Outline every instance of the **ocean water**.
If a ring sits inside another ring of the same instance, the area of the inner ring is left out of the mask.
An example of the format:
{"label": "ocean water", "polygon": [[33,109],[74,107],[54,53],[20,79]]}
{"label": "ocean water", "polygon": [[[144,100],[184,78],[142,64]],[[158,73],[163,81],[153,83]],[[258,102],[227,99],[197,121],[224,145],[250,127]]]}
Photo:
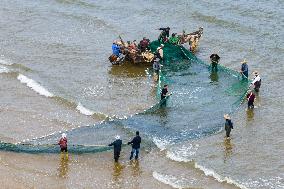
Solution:
{"label": "ocean water", "polygon": [[[0,83],[1,87],[0,110],[1,123],[0,140],[4,142],[29,142],[53,144],[63,131],[67,133],[71,144],[98,145],[108,144],[116,134],[120,134],[124,140],[130,139],[136,130],[140,130],[144,140],[139,171],[136,165],[130,165],[134,174],[130,180],[126,180],[130,170],[126,156],[121,157],[124,168],[114,167],[113,177],[108,176],[112,170],[111,151],[78,155],[73,156],[67,172],[64,161],[60,161],[60,173],[64,172],[68,177],[62,182],[60,175],[54,176],[54,168],[57,161],[54,155],[1,152],[0,157],[7,174],[2,173],[4,186],[8,188],[11,177],[19,188],[47,188],[50,182],[53,188],[65,187],[70,188],[215,188],[284,188],[283,107],[283,75],[284,1],[205,1],[102,1],[80,0],[48,0],[44,1],[20,0],[11,1],[1,0],[0,5]],[[257,108],[252,111],[247,111],[245,102],[234,112],[234,104],[240,94],[228,93],[229,89],[239,82],[238,78],[221,72],[217,75],[211,75],[206,66],[194,64],[187,61],[175,63],[183,68],[177,70],[165,68],[165,74],[173,94],[166,107],[153,112],[135,115],[157,103],[157,83],[153,81],[150,70],[143,66],[111,66],[108,60],[111,50],[112,41],[120,35],[125,40],[138,40],[145,36],[154,41],[159,34],[158,27],[170,26],[173,32],[194,31],[200,26],[204,26],[204,33],[196,56],[208,63],[209,55],[215,52],[221,56],[221,64],[235,70],[240,69],[240,61],[244,58],[248,59],[249,71],[259,70],[262,78],[261,90],[256,100]],[[231,140],[224,139],[222,115],[227,112],[233,112],[231,116],[234,123]],[[93,167],[98,175],[92,175],[94,182],[88,179]],[[26,179],[31,175],[38,177],[39,182]],[[103,161],[101,165],[94,163],[97,159]],[[32,164],[30,159],[34,160],[34,167],[27,164]],[[45,176],[37,176],[45,171]]]}

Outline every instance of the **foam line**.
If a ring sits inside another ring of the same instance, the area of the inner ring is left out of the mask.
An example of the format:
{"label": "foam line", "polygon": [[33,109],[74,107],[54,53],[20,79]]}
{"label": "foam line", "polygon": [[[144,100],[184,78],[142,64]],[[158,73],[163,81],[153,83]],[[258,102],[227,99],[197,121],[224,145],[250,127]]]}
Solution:
{"label": "foam line", "polygon": [[90,116],[94,114],[96,112],[94,112],[90,110],[85,107],[79,102],[76,108],[80,113],[85,115]]}
{"label": "foam line", "polygon": [[213,171],[215,170],[208,169],[196,163],[195,164],[195,168],[199,169],[199,170],[203,171],[206,176],[210,176],[214,178],[216,180],[221,183],[223,182],[227,182],[229,184],[235,185],[235,186],[240,188],[241,189],[248,189],[247,187],[230,178],[231,177],[224,177],[215,172]]}
{"label": "foam line", "polygon": [[163,175],[155,171],[154,171],[152,175],[153,175],[154,178],[160,182],[165,183],[163,184],[169,185],[174,188],[181,189],[186,188],[184,187],[179,185],[178,182],[179,182],[178,179],[173,176],[169,175]]}
{"label": "foam line", "polygon": [[20,82],[25,84],[33,90],[39,94],[47,97],[53,97],[54,95],[47,90],[45,88],[35,81],[21,74],[19,74],[17,78]]}

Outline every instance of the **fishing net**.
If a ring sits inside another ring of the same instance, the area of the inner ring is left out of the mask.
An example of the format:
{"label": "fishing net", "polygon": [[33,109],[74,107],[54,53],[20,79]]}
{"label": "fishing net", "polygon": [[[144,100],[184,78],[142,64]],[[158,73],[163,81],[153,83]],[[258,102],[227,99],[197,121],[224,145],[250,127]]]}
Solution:
{"label": "fishing net", "polygon": [[[151,147],[154,142],[158,146],[178,143],[187,140],[208,136],[221,131],[224,123],[223,115],[226,113],[233,114],[240,106],[247,92],[249,80],[241,77],[238,72],[220,65],[217,72],[212,72],[210,65],[197,58],[196,56],[183,47],[165,44],[164,51],[164,59],[162,68],[159,73],[158,80],[156,84],[157,90],[157,103],[148,109],[124,119],[120,119],[116,118],[107,120],[100,124],[82,127],[75,129],[66,132],[68,136],[68,148],[69,152],[78,153],[93,153],[112,149],[106,145],[113,141],[114,137],[119,134],[125,143],[132,138],[136,130],[139,130],[143,137],[144,142],[143,146]],[[51,135],[27,141],[17,144],[0,143],[0,149],[5,150],[32,153],[48,153],[59,152],[59,148],[57,144],[61,134],[57,133]],[[164,84],[168,84],[172,96],[166,98],[160,101],[160,95],[161,89]],[[156,41],[151,43],[151,49],[153,53],[160,44]]]}

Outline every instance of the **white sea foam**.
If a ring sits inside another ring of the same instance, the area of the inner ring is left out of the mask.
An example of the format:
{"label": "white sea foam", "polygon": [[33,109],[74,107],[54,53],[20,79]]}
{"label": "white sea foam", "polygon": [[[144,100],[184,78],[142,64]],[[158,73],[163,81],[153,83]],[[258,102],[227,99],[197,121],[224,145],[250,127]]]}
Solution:
{"label": "white sea foam", "polygon": [[170,141],[169,140],[155,137],[154,136],[153,141],[158,148],[162,151],[166,149],[166,146],[170,144]]}
{"label": "white sea foam", "polygon": [[190,145],[184,145],[181,147],[172,149],[168,151],[167,152],[166,157],[172,160],[180,162],[188,162],[192,161],[193,157],[198,149],[198,145],[188,144]]}
{"label": "white sea foam", "polygon": [[80,113],[85,115],[90,116],[94,114],[95,112],[92,111],[86,108],[80,103],[79,103],[76,108]]}
{"label": "white sea foam", "polygon": [[196,163],[195,164],[195,168],[199,169],[199,170],[203,171],[206,176],[210,176],[212,177],[219,182],[228,182],[226,183],[234,185],[242,189],[248,189],[247,187],[242,184],[241,184],[234,180],[229,177],[224,177],[222,176],[210,169],[208,169]]}
{"label": "white sea foam", "polygon": [[17,78],[20,82],[25,84],[36,92],[40,94],[41,95],[48,97],[53,97],[54,95],[47,90],[45,88],[35,81],[21,74],[19,74]]}
{"label": "white sea foam", "polygon": [[163,183],[172,186],[170,187],[181,189],[186,187],[182,186],[181,181],[174,177],[175,176],[167,175],[163,175],[159,173],[154,171],[153,174],[152,174],[155,179]]}
{"label": "white sea foam", "polygon": [[0,65],[0,73],[9,73],[11,71],[9,69],[5,67]]}
{"label": "white sea foam", "polygon": [[1,59],[0,60],[0,64],[5,65],[12,65],[13,63],[7,60]]}

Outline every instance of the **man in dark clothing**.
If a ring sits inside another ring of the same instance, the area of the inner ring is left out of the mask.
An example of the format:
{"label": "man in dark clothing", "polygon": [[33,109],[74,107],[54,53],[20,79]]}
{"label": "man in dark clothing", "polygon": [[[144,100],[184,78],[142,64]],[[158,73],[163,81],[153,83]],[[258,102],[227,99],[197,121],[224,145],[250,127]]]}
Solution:
{"label": "man in dark clothing", "polygon": [[121,149],[122,143],[122,139],[121,141],[120,136],[116,136],[115,138],[116,140],[107,146],[114,146],[114,158],[115,162],[118,162],[118,160],[120,156]]}
{"label": "man in dark clothing", "polygon": [[211,54],[210,59],[211,59],[212,71],[214,71],[212,70],[218,71],[217,65],[218,65],[220,58],[218,54]]}
{"label": "man in dark clothing", "polygon": [[135,152],[135,159],[137,160],[138,158],[140,146],[141,141],[141,137],[139,135],[139,131],[136,131],[136,135],[133,139],[132,141],[128,142],[128,146],[130,144],[132,144],[132,149],[130,157],[130,159],[131,161]]}
{"label": "man in dark clothing", "polygon": [[164,43],[167,42],[167,38],[169,37],[169,33],[170,29],[169,27],[165,28],[159,28],[159,30],[162,30],[161,34],[160,34],[158,39],[160,43]]}
{"label": "man in dark clothing", "polygon": [[225,125],[226,137],[229,138],[230,136],[231,129],[233,129],[233,124],[228,114],[225,114],[224,117],[225,121]]}
{"label": "man in dark clothing", "polygon": [[247,80],[248,76],[248,67],[246,59],[245,59],[240,63],[242,64],[241,67],[241,71],[240,71],[243,76],[244,78],[245,76]]}
{"label": "man in dark clothing", "polygon": [[254,107],[255,94],[251,91],[247,94],[248,105],[248,109],[249,108],[253,109]]}
{"label": "man in dark clothing", "polygon": [[162,100],[168,96],[167,94],[168,92],[168,85],[164,85],[164,88],[162,89],[161,96],[161,100]]}

